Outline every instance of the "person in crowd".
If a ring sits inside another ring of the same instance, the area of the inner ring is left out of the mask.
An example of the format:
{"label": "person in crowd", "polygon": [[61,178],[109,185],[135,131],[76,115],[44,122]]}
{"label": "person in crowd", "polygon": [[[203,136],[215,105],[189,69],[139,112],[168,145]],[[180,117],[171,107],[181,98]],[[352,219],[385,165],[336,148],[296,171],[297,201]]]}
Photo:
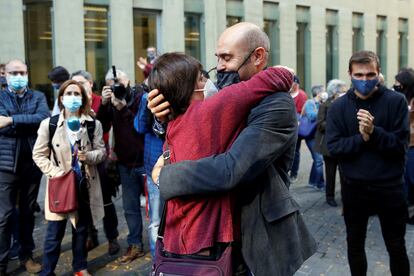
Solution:
{"label": "person in crowd", "polygon": [[317,128],[315,138],[314,150],[323,156],[324,163],[325,167],[326,183],[325,191],[327,204],[333,207],[338,207],[337,203],[335,199],[335,191],[336,173],[338,165],[338,159],[331,156],[327,148],[326,139],[326,124],[327,114],[330,107],[335,100],[346,93],[347,89],[346,83],[338,79],[334,79],[328,82],[327,88],[328,98],[325,102],[321,103],[318,113],[317,118]]}
{"label": "person in crowd", "polygon": [[143,165],[143,148],[144,142],[143,135],[138,134],[134,129],[133,122],[139,106],[142,95],[142,92],[132,88],[127,75],[122,71],[117,69],[116,73],[119,83],[125,90],[125,94],[121,93],[118,99],[113,91],[114,77],[111,68],[107,73],[105,79],[107,85],[103,87],[102,94],[102,102],[97,114],[97,118],[102,122],[105,133],[110,130],[112,124],[115,143],[114,150],[117,157],[117,162],[122,188],[122,196],[125,219],[126,219],[129,232],[127,237],[128,247],[124,255],[119,258],[119,262],[123,264],[129,263],[139,257],[144,256],[142,237],[143,225],[140,204],[140,196],[143,190],[143,175],[145,172]]}
{"label": "person in crowd", "polygon": [[60,110],[58,104],[57,95],[60,87],[62,83],[68,80],[70,76],[68,71],[63,67],[61,66],[57,66],[52,69],[48,74],[48,78],[51,82],[52,87],[53,87],[55,98],[56,98],[52,112],[52,116],[54,116],[60,114]]}
{"label": "person in crowd", "polygon": [[[105,216],[103,220],[103,223],[105,235],[108,241],[108,252],[110,255],[114,255],[119,252],[120,248],[117,238],[119,236],[118,227],[118,220],[115,207],[112,201],[112,196],[116,196],[116,187],[117,183],[113,183],[107,173],[107,159],[105,161],[97,165],[98,170],[101,182],[102,192],[104,204]],[[92,74],[87,71],[79,70],[71,74],[70,79],[75,80],[83,86],[88,96],[89,104],[91,108],[92,116],[95,118],[101,104],[101,97],[92,91],[93,83],[93,79]],[[87,246],[88,252],[99,245],[97,229],[92,223],[88,227],[88,235]],[[103,136],[106,148],[109,149],[109,131],[105,130]]]}
{"label": "person in crowd", "polygon": [[[43,120],[38,131],[38,137],[33,149],[33,159],[42,172],[48,177],[46,186],[45,201],[45,217],[48,222],[45,238],[41,275],[53,275],[59,258],[61,245],[65,232],[67,220],[69,219],[72,225],[72,247],[73,259],[72,264],[74,275],[80,276],[90,275],[87,270],[87,251],[86,246],[87,232],[90,216],[95,223],[104,218],[103,202],[99,176],[96,165],[104,161],[106,156],[105,146],[103,141],[101,123],[89,115],[89,101],[88,96],[82,85],[73,80],[68,80],[61,85],[58,96],[58,102],[61,112],[55,125],[51,121],[54,117]],[[67,214],[55,213],[51,212],[49,206],[49,178],[61,176],[72,170],[76,173],[78,209]],[[94,123],[93,135],[89,134],[89,125]],[[80,180],[87,178],[87,183]],[[56,128],[51,132],[52,126]]]}
{"label": "person in crowd", "polygon": [[408,213],[403,190],[403,180],[405,156],[410,134],[409,126],[407,102],[404,96],[388,89],[384,86],[379,84],[378,76],[381,70],[378,56],[370,51],[361,51],[353,54],[349,61],[349,70],[352,86],[348,93],[333,102],[328,112],[326,132],[327,146],[328,150],[332,156],[339,159],[339,165],[342,175],[342,190],[343,213],[346,227],[348,259],[352,275],[367,275],[367,260],[365,250],[365,242],[368,220],[371,215],[378,215],[385,244],[390,257],[390,269],[392,275],[406,276],[410,275],[410,266],[405,245],[406,224]]}
{"label": "person in crowd", "polygon": [[38,168],[34,165],[32,157],[32,149],[36,139],[36,133],[41,121],[49,116],[49,110],[44,94],[33,90],[28,87],[28,75],[27,66],[22,60],[11,60],[5,65],[6,72],[7,88],[0,95],[0,191],[0,246],[0,275],[6,275],[7,271],[8,255],[10,247],[13,218],[13,211],[16,206],[19,210],[19,224],[20,244],[19,259],[29,273],[38,273],[41,269],[41,265],[32,259],[32,252],[35,246],[33,238],[34,220],[34,212],[37,205],[37,198],[42,174]]}
{"label": "person in crowd", "polygon": [[[295,104],[297,115],[298,121],[302,113],[302,110],[308,97],[307,96],[305,92],[301,89],[300,88],[300,81],[297,75],[294,78],[294,83],[291,88],[290,93],[293,99]],[[299,168],[300,158],[300,145],[302,141],[301,139],[297,139],[297,143],[295,149],[295,153],[294,158],[291,169],[290,170],[290,178],[291,182],[296,182]]]}
{"label": "person in crowd", "polygon": [[0,91],[4,90],[7,86],[6,71],[5,67],[7,66],[3,63],[0,63]]}
{"label": "person in crowd", "polygon": [[159,190],[151,176],[152,170],[158,158],[163,153],[163,140],[158,137],[152,130],[152,126],[154,118],[147,107],[148,99],[148,91],[142,95],[139,108],[134,120],[134,126],[137,132],[144,136],[144,165],[146,176],[146,185],[148,193],[149,211],[149,220],[148,231],[150,251],[153,258],[155,257],[155,245],[158,234],[158,230],[160,222],[163,203],[160,197]]}
{"label": "person in crowd", "polygon": [[[302,137],[299,133],[295,151],[297,152],[300,151],[301,141],[304,140],[311,154],[313,161],[309,177],[308,185],[322,191],[325,187],[325,183],[323,173],[323,156],[319,153],[314,150],[315,140],[315,132],[311,132],[310,136]],[[307,100],[304,105],[301,116],[306,117],[310,122],[314,122],[316,124],[318,112],[320,105],[322,101],[322,95],[326,93],[323,85],[316,85],[311,88],[312,94],[312,99]],[[296,165],[292,167],[291,175],[295,175],[294,171],[298,171],[299,167],[299,160],[298,158]]]}
{"label": "person in crowd", "polygon": [[[403,68],[395,77],[395,81],[393,87],[395,91],[403,93],[407,100],[408,104],[409,113],[410,133],[410,138],[409,147],[407,152],[405,168],[404,179],[404,185],[406,196],[407,201],[410,205],[414,203],[414,70],[411,68]],[[409,221],[410,224],[414,224],[414,217],[411,217]]]}
{"label": "person in crowd", "polygon": [[[196,160],[183,161],[162,167],[159,179],[161,196],[166,200],[180,196],[187,196],[199,194],[210,195],[229,191],[237,186],[242,190],[238,194],[241,212],[242,255],[250,271],[255,275],[292,275],[308,257],[316,251],[316,244],[307,229],[299,212],[299,207],[289,193],[288,170],[293,157],[297,126],[294,103],[291,96],[286,93],[276,93],[262,100],[259,105],[252,110],[247,120],[247,126],[235,140],[228,152]],[[222,88],[240,81],[248,80],[265,68],[268,58],[269,40],[259,27],[251,23],[243,22],[232,26],[225,30],[217,43],[218,71],[218,86]],[[159,120],[164,121],[170,112],[168,102],[163,102],[165,97],[156,90],[149,93],[149,107]],[[155,179],[160,167],[156,166],[152,178]],[[210,141],[205,141],[204,145],[209,145]],[[290,239],[284,239],[288,234]],[[195,127],[200,128],[196,122]]]}
{"label": "person in crowd", "polygon": [[139,58],[137,62],[137,65],[143,72],[145,80],[149,75],[153,66],[154,63],[157,57],[157,49],[153,46],[149,46],[147,49],[147,56],[146,58],[142,57]]}

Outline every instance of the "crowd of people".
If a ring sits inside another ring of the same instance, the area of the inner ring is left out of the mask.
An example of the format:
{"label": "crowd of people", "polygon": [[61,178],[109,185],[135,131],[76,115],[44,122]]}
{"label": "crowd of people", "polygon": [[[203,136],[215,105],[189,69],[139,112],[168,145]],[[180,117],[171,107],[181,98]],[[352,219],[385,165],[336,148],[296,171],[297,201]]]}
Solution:
{"label": "crowd of people", "polygon": [[[102,221],[110,255],[116,255],[121,249],[118,239],[118,219],[112,197],[122,193],[122,206],[128,230],[127,247],[117,261],[125,265],[145,255],[140,196],[146,192],[149,210],[149,250],[153,259],[153,275],[178,273],[173,264],[187,261],[195,272],[205,262],[215,263],[224,275],[293,275],[306,260],[316,252],[317,244],[306,226],[298,205],[288,190],[291,184],[297,182],[302,140],[313,158],[308,183],[311,187],[325,192],[327,205],[338,206],[335,196],[336,174],[338,167],[351,275],[366,275],[367,263],[364,244],[369,216],[378,215],[389,256],[391,275],[409,275],[410,267],[405,245],[406,223],[414,221],[408,217],[408,205],[414,204],[414,70],[405,67],[397,73],[391,90],[380,81],[381,68],[378,56],[370,51],[353,53],[349,63],[350,88],[343,79],[330,80],[327,85],[314,85],[308,94],[300,88],[300,81],[292,68],[268,65],[270,45],[268,36],[255,24],[244,22],[228,27],[217,40],[216,84],[212,82],[199,61],[186,54],[174,52],[158,56],[155,47],[147,47],[147,58],[140,58],[137,63],[146,78],[143,83],[134,85],[123,70],[109,68],[102,91],[94,91],[94,77],[88,72],[80,69],[70,74],[62,65],[51,69],[48,75],[57,98],[51,112],[44,94],[28,86],[28,66],[17,58],[0,66],[0,275],[7,275],[8,259],[18,258],[28,272],[54,276],[68,219],[72,227],[72,265],[74,276],[88,275],[87,253],[99,245],[96,225]],[[47,221],[41,265],[33,259],[34,212],[40,209],[37,200],[42,174],[46,179],[44,214]],[[171,265],[162,265],[168,259]]]}

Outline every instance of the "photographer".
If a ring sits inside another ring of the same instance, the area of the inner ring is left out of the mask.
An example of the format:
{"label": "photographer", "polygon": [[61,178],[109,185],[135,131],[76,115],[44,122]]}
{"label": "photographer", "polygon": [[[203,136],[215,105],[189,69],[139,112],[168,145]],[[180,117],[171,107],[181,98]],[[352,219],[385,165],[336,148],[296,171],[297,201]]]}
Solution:
{"label": "photographer", "polygon": [[112,69],[107,72],[105,79],[107,85],[103,87],[102,94],[102,103],[97,114],[97,119],[101,121],[103,126],[104,132],[109,130],[113,125],[113,131],[115,143],[114,150],[117,156],[118,166],[122,187],[122,196],[124,212],[129,231],[127,241],[129,246],[125,254],[119,258],[120,263],[126,264],[144,255],[142,239],[142,230],[143,226],[140,205],[140,195],[143,189],[143,179],[142,174],[144,174],[143,161],[143,136],[138,134],[134,129],[133,125],[134,117],[137,112],[142,94],[142,92],[138,92],[130,86],[130,82],[126,74],[120,70],[116,70],[115,77]]}

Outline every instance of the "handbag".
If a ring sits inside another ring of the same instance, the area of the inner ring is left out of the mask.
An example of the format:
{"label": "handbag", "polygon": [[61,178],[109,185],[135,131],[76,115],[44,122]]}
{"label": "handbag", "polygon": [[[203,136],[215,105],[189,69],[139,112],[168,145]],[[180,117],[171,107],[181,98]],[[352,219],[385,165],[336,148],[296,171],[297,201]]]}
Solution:
{"label": "handbag", "polygon": [[[233,274],[232,249],[233,249],[231,244],[227,245],[223,251],[217,250],[216,255],[214,256],[190,255],[180,255],[167,252],[164,248],[163,240],[163,236],[165,228],[165,222],[167,211],[167,201],[164,205],[163,212],[160,223],[156,243],[155,260],[152,267],[151,275],[155,276],[230,276]],[[166,145],[166,150],[163,154],[164,158],[164,164],[169,164],[169,148],[167,143]]]}
{"label": "handbag", "polygon": [[299,121],[298,133],[299,137],[306,139],[311,138],[313,138],[316,132],[317,122],[318,121],[312,121],[306,116],[301,116],[300,120]]}
{"label": "handbag", "polygon": [[[309,118],[304,111],[305,111],[305,108],[303,108],[301,116],[299,120],[298,132],[298,136],[305,139],[313,138],[315,135],[317,127],[317,121],[315,120],[310,120]],[[315,102],[311,100],[312,103],[316,113],[317,113],[317,107]]]}
{"label": "handbag", "polygon": [[54,213],[63,214],[69,213],[77,210],[78,206],[77,194],[76,187],[76,176],[74,171],[70,169],[70,171],[61,176],[49,178],[48,188],[49,210]]}

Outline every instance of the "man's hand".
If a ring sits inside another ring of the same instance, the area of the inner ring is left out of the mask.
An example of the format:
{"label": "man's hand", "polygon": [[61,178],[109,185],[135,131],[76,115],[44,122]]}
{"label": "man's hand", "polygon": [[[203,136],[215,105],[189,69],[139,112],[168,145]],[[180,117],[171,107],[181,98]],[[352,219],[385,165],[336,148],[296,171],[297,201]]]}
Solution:
{"label": "man's hand", "polygon": [[113,93],[112,92],[111,98],[111,102],[114,107],[119,111],[123,109],[127,104],[125,99],[121,100],[117,99]]}
{"label": "man's hand", "polygon": [[369,137],[372,133],[374,129],[374,123],[373,125],[374,118],[369,112],[369,111],[363,109],[359,109],[357,114],[357,118],[359,122],[359,130],[362,135],[364,140],[367,141],[369,140]]}
{"label": "man's hand", "polygon": [[0,129],[8,126],[12,124],[13,122],[13,121],[12,117],[2,116],[0,116]]}
{"label": "man's hand", "polygon": [[113,93],[110,86],[104,86],[102,90],[102,104],[104,105],[108,104],[111,100],[112,95]]}
{"label": "man's hand", "polygon": [[159,185],[158,180],[159,182],[159,177],[161,170],[164,165],[164,159],[162,154],[158,159],[156,163],[153,168],[152,173],[152,175],[151,175],[154,182],[155,183],[158,185]]}
{"label": "man's hand", "polygon": [[145,58],[141,57],[140,57],[137,62],[137,66],[142,70],[144,70],[146,65],[147,65],[147,60]]}
{"label": "man's hand", "polygon": [[159,122],[163,123],[168,121],[168,116],[170,113],[170,104],[167,100],[166,102],[164,96],[156,89],[153,90],[148,93],[148,103],[147,107],[151,110],[151,112],[157,119]]}

